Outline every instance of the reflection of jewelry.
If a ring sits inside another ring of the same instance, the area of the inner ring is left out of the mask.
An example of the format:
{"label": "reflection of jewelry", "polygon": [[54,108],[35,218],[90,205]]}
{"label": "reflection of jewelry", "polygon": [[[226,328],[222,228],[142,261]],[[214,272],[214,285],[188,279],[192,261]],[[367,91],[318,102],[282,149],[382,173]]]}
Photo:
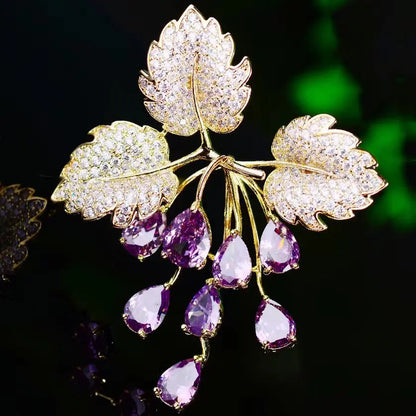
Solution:
{"label": "reflection of jewelry", "polygon": [[33,196],[34,190],[30,188],[21,188],[18,184],[2,187],[0,183],[0,280],[7,280],[16,268],[22,264],[27,257],[28,253],[26,243],[38,233],[41,227],[41,223],[38,217],[45,209],[47,201],[43,198]]}
{"label": "reflection of jewelry", "polygon": [[[212,276],[194,297],[186,310],[183,330],[201,339],[202,353],[173,365],[160,377],[155,392],[167,405],[180,409],[189,404],[197,390],[202,367],[208,359],[209,339],[216,334],[223,316],[219,290],[246,288],[253,272],[262,298],[255,319],[255,334],[265,350],[275,351],[293,344],[295,340],[295,324],[285,309],[266,295],[262,282],[262,272],[279,274],[298,267],[299,247],[292,233],[280,220],[293,224],[299,222],[308,229],[320,231],[326,228],[321,216],[325,215],[334,219],[347,219],[353,216],[353,210],[364,209],[372,203],[371,196],[388,185],[375,171],[376,162],[370,154],[357,148],[359,141],[352,133],[332,128],[336,120],[327,114],[297,118],[278,130],[272,144],[273,161],[237,162],[233,157],[221,155],[214,150],[208,132],[228,133],[236,129],[243,119],[242,112],[249,100],[251,89],[246,83],[251,75],[251,64],[246,57],[237,65],[230,65],[235,51],[231,34],[222,34],[218,22],[212,18],[205,20],[193,6],[189,6],[178,21],[173,20],[166,25],[158,41],[151,44],[148,54],[148,71],[142,71],[138,85],[147,98],[145,105],[150,114],[163,125],[162,133],[148,126],[141,127],[127,121],[117,121],[109,126],[99,126],[90,131],[95,140],[77,147],[61,174],[62,180],[52,195],[53,201],[64,201],[67,213],[81,212],[85,219],[97,219],[111,213],[114,226],[124,229],[121,240],[126,249],[141,260],[162,248],[162,255],[178,267],[166,284],[149,287],[137,293],[127,302],[123,317],[128,327],[144,338],[161,324],[169,306],[170,289],[184,268],[203,269],[208,259],[212,260]],[[222,170],[225,177],[224,241],[215,253],[211,253],[211,229],[202,205],[205,185],[215,170]],[[166,133],[189,136],[200,131],[201,145],[193,152],[170,163]],[[178,215],[167,225],[166,212],[187,185],[199,178],[196,195],[191,207]],[[257,198],[269,222],[259,238],[249,191]],[[198,159],[209,162],[206,167],[194,173],[180,183],[174,171]],[[243,210],[248,214],[255,258],[253,266],[248,247],[243,240]],[[275,168],[268,176],[262,169],[267,167]],[[263,190],[257,183],[265,179]]]}

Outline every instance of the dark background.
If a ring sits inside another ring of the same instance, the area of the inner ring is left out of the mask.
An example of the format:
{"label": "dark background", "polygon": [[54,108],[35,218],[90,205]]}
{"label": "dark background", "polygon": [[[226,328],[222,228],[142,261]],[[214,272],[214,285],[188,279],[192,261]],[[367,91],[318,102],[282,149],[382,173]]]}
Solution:
{"label": "dark background", "polygon": [[[394,138],[382,148],[373,145],[383,175],[391,183],[370,208],[348,221],[327,221],[330,229],[321,233],[308,232],[299,226],[292,228],[301,247],[301,268],[281,277],[271,276],[264,278],[265,292],[288,309],[297,322],[298,343],[294,349],[264,355],[254,335],[254,315],[260,300],[254,281],[246,291],[223,292],[225,314],[222,328],[211,344],[212,350],[195,400],[183,413],[195,415],[300,415],[316,412],[320,414],[401,414],[403,409],[414,410],[415,389],[413,259],[416,246],[412,218],[414,205],[408,204],[409,220],[399,228],[400,210],[376,208],[394,185],[400,173],[408,192],[414,196],[415,158],[414,136],[405,136],[398,154]],[[109,218],[87,223],[78,215],[65,215],[62,204],[49,204],[42,217],[43,228],[29,245],[29,257],[12,277],[0,300],[0,415],[119,415],[121,410],[72,386],[69,375],[74,368],[87,362],[74,346],[73,330],[82,319],[92,319],[110,327],[114,340],[114,350],[100,366],[107,381],[104,392],[112,397],[135,385],[149,392],[165,368],[200,351],[198,339],[184,336],[180,328],[187,303],[209,275],[207,271],[187,270],[172,290],[170,310],[162,326],[144,342],[126,328],[120,316],[128,298],[140,289],[167,281],[175,268],[157,254],[140,264],[123,250]],[[137,84],[138,71],[146,67],[146,52],[151,41],[158,38],[165,23],[180,16],[189,3],[183,1],[39,0],[0,3],[0,49],[1,63],[0,180],[4,185],[17,183],[35,188],[37,195],[49,198],[58,182],[60,171],[77,145],[88,140],[87,133],[94,126],[120,120],[160,127],[145,111]],[[278,127],[305,113],[303,108],[289,86],[302,75],[334,61],[340,64],[359,88],[355,104],[346,103],[333,113],[339,126],[360,136],[366,149],[365,134],[377,120],[414,120],[415,111],[416,38],[411,1],[210,1],[194,2],[205,17],[215,16],[236,42],[236,63],[247,54],[253,63],[252,96],[242,125],[229,136],[211,135],[215,148],[243,160],[267,159],[272,138]],[[214,175],[207,189],[205,206],[214,230],[219,230],[222,212],[221,176]],[[319,47],[310,35],[315,24],[325,18],[332,23],[337,41],[331,48]],[[194,150],[199,139],[169,136],[172,160]],[[170,219],[191,203],[192,189],[171,208]],[[175,414],[163,405],[157,414]],[[321,112],[334,110],[322,104]],[[214,245],[220,243],[214,232]]]}

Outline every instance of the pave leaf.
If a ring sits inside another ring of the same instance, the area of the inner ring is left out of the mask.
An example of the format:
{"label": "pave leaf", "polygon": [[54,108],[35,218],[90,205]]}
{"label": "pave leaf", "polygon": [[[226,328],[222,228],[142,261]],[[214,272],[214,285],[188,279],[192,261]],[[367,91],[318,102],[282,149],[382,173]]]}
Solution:
{"label": "pave leaf", "polygon": [[139,86],[144,95],[152,101],[145,101],[146,108],[155,119],[162,123],[165,130],[177,135],[190,136],[202,128],[207,128],[218,133],[228,133],[236,129],[243,119],[241,113],[250,99],[251,89],[245,84],[251,74],[251,64],[245,56],[237,66],[230,66],[234,53],[234,43],[230,33],[222,34],[218,21],[213,18],[205,20],[191,4],[177,22],[173,20],[165,26],[158,42],[154,41],[148,50],[148,72],[143,71],[139,79]]}
{"label": "pave leaf", "polygon": [[377,164],[374,158],[367,152],[356,148],[360,143],[359,139],[349,132],[330,128],[336,121],[334,117],[324,114],[312,117],[306,116],[294,119],[287,127],[280,128],[275,137],[272,146],[272,154],[277,160],[276,169],[267,177],[264,188],[265,201],[270,208],[274,208],[283,219],[293,224],[299,220],[306,228],[317,231],[325,230],[326,226],[318,214],[322,214],[334,219],[347,219],[354,216],[353,210],[364,209],[372,203],[371,196],[384,188],[388,184],[374,171]]}
{"label": "pave leaf", "polygon": [[146,218],[159,209],[162,203],[168,203],[174,199],[178,185],[178,177],[169,169],[161,170],[154,173],[145,173],[162,168],[169,163],[169,148],[163,134],[152,128],[147,126],[142,127],[126,121],[116,121],[110,126],[99,126],[88,132],[95,137],[92,142],[82,144],[72,153],[70,161],[64,168],[61,174],[62,180],[50,198],[54,201],[66,201],[65,208],[68,213],[81,212],[85,219],[97,219],[113,212],[112,222],[115,226],[121,228],[127,227],[131,222],[135,213],[141,218]]}
{"label": "pave leaf", "polygon": [[38,218],[46,208],[47,203],[46,199],[33,196],[34,192],[33,188],[22,188],[17,184],[4,187],[0,186],[0,279],[5,278],[26,259],[28,252],[26,243],[36,235],[41,228],[41,222]]}

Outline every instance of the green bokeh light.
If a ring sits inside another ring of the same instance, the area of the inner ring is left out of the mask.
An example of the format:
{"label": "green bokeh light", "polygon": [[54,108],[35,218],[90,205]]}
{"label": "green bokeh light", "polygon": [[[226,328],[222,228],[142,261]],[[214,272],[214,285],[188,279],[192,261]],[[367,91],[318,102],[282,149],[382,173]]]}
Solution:
{"label": "green bokeh light", "polygon": [[330,67],[303,74],[296,78],[291,87],[291,97],[303,114],[314,115],[320,113],[329,113],[344,119],[356,119],[360,117],[360,112],[359,97],[360,89],[357,84],[341,65],[336,65]]}
{"label": "green bokeh light", "polygon": [[376,196],[377,202],[371,210],[374,220],[379,224],[390,222],[398,229],[404,231],[416,226],[416,196],[406,178],[405,170],[405,166],[408,161],[405,154],[405,144],[407,139],[416,137],[416,122],[412,120],[403,120],[399,118],[386,118],[374,122],[370,127],[362,146],[373,154],[379,163],[378,172],[389,182],[389,186],[383,191],[380,196]]}
{"label": "green bokeh light", "polygon": [[315,0],[314,2],[316,6],[323,10],[329,11],[331,12],[336,10],[348,3],[348,0]]}

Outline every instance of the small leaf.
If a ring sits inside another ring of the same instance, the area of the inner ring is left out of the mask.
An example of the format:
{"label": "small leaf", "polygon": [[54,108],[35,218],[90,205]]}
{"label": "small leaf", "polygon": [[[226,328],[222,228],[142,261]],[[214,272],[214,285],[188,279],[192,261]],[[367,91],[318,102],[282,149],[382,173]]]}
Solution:
{"label": "small leaf", "polygon": [[128,226],[137,212],[139,218],[145,218],[157,211],[163,202],[168,203],[174,198],[178,185],[178,179],[170,168],[153,173],[146,173],[165,167],[169,162],[169,149],[163,134],[152,128],[147,126],[142,127],[126,121],[116,121],[110,126],[98,126],[89,132],[95,137],[92,142],[82,144],[72,153],[70,161],[64,168],[61,174],[62,181],[55,190],[51,199],[55,201],[66,201],[65,208],[68,213],[81,212],[85,219],[97,219],[113,212],[113,223],[116,227],[123,228]]}
{"label": "small leaf", "polygon": [[17,184],[4,187],[0,183],[0,279],[8,275],[24,261],[28,254],[26,243],[36,235],[41,230],[41,222],[38,218],[46,208],[47,202],[44,198],[33,196],[34,192],[33,188],[22,188]]}
{"label": "small leaf", "polygon": [[322,114],[312,118],[306,116],[295,119],[286,127],[279,128],[272,145],[273,156],[278,160],[277,167],[266,179],[264,190],[266,204],[277,211],[282,218],[291,223],[296,223],[299,219],[308,230],[323,231],[326,227],[319,215],[322,214],[334,219],[347,219],[353,217],[353,210],[366,208],[373,202],[371,196],[384,188],[387,184],[375,171],[378,162],[367,152],[356,148],[361,141],[348,131],[329,128],[337,122],[333,116]]}
{"label": "small leaf", "polygon": [[162,123],[165,130],[178,135],[189,136],[200,130],[202,121],[203,126],[217,133],[228,133],[237,128],[243,118],[241,114],[249,100],[251,89],[245,84],[251,74],[251,65],[246,56],[237,66],[230,66],[234,53],[234,43],[230,34],[222,34],[219,24],[214,18],[204,19],[193,6],[189,6],[178,21],[173,20],[165,26],[158,42],[154,41],[148,50],[148,72],[143,72],[139,79],[139,86],[144,95],[152,101],[145,101],[146,108],[155,119]]}

